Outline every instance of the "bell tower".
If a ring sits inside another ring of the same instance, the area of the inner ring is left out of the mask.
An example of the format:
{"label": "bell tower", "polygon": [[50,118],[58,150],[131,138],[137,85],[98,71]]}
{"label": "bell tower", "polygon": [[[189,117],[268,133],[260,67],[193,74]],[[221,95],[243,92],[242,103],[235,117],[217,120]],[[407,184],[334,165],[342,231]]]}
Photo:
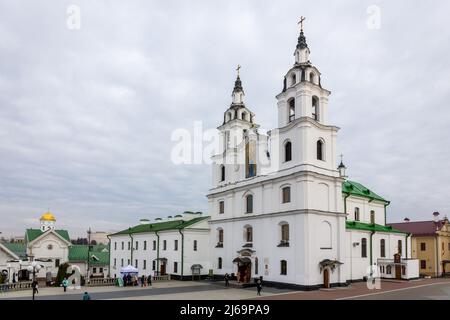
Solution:
{"label": "bell tower", "polygon": [[330,172],[336,171],[335,147],[338,128],[328,125],[328,100],[331,92],[322,87],[321,74],[317,67],[310,61],[310,51],[304,31],[304,16],[300,21],[300,32],[294,54],[294,63],[284,77],[283,89],[281,93],[277,95],[279,146],[280,151],[278,168],[285,169],[302,165],[312,166],[328,170]]}

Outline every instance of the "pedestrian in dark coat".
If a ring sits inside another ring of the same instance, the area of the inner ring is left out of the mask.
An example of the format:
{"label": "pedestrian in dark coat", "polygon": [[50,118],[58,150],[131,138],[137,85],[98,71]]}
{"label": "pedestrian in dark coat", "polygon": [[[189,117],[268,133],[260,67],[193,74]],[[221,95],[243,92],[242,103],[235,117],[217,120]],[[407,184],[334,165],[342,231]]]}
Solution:
{"label": "pedestrian in dark coat", "polygon": [[257,295],[260,296],[261,296],[262,284],[262,276],[257,280],[256,284],[257,288]]}
{"label": "pedestrian in dark coat", "polygon": [[149,286],[152,286],[152,278],[150,274],[147,279],[147,282]]}
{"label": "pedestrian in dark coat", "polygon": [[229,287],[229,277],[228,273],[226,273],[224,278],[225,280],[225,286],[228,287]]}

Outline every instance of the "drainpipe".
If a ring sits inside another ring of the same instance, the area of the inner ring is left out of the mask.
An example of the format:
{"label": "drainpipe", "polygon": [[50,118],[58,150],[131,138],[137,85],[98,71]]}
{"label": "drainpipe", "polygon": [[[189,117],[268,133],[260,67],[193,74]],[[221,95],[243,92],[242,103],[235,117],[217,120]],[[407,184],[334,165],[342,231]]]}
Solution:
{"label": "drainpipe", "polygon": [[436,244],[436,277],[439,277],[439,239],[437,234],[435,237],[436,241],[435,240]]}
{"label": "drainpipe", "polygon": [[111,278],[111,250],[112,252],[111,245],[111,240],[110,235],[107,235],[107,237],[109,241],[109,257],[108,274],[108,278]]}
{"label": "drainpipe", "polygon": [[157,275],[159,275],[159,262],[160,264],[159,257],[160,242],[160,238],[158,232],[159,231],[155,231],[155,233],[157,237],[157,257],[156,262],[157,260],[156,267],[157,270],[156,271]]}
{"label": "drainpipe", "polygon": [[347,194],[344,198],[344,212],[346,215],[346,219],[347,217],[347,206],[346,202],[347,198],[351,195],[349,194]]}
{"label": "drainpipe", "polygon": [[386,226],[387,220],[387,209],[386,209],[389,204],[390,206],[390,202],[389,201],[384,204],[384,210],[385,224]]}
{"label": "drainpipe", "polygon": [[373,236],[375,233],[375,231],[372,231],[370,237],[370,265],[372,268],[373,262],[373,239],[372,241]]}
{"label": "drainpipe", "polygon": [[131,243],[130,250],[131,248],[130,257],[131,261],[130,261],[131,263],[129,264],[133,266],[133,247],[134,243],[133,245],[134,240],[132,235],[130,231],[129,235],[131,239]]}
{"label": "drainpipe", "polygon": [[183,280],[184,270],[184,234],[182,233],[182,229],[179,229],[179,233],[181,234],[181,280]]}

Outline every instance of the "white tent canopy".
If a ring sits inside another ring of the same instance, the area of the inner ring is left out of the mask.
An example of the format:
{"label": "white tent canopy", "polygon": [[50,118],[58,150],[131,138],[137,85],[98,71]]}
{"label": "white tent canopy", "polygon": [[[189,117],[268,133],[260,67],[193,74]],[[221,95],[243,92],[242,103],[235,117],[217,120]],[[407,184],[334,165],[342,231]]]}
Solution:
{"label": "white tent canopy", "polygon": [[138,274],[138,269],[130,265],[127,266],[122,268],[121,267],[120,273],[123,274]]}

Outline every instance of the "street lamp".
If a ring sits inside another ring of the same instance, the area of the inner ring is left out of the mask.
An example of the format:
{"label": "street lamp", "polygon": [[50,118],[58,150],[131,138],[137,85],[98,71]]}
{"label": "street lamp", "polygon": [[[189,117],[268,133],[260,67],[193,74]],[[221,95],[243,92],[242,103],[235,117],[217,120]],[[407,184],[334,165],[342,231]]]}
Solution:
{"label": "street lamp", "polygon": [[11,281],[11,277],[10,273],[11,265],[10,263],[6,263],[8,264],[6,265],[8,270],[8,283],[12,282]]}
{"label": "street lamp", "polygon": [[[39,271],[41,268],[41,266],[34,261],[33,261],[31,265],[27,267],[27,269],[29,272],[33,272],[33,285],[36,280],[36,272],[40,272]],[[35,289],[33,286],[33,291],[32,300],[35,300]]]}

